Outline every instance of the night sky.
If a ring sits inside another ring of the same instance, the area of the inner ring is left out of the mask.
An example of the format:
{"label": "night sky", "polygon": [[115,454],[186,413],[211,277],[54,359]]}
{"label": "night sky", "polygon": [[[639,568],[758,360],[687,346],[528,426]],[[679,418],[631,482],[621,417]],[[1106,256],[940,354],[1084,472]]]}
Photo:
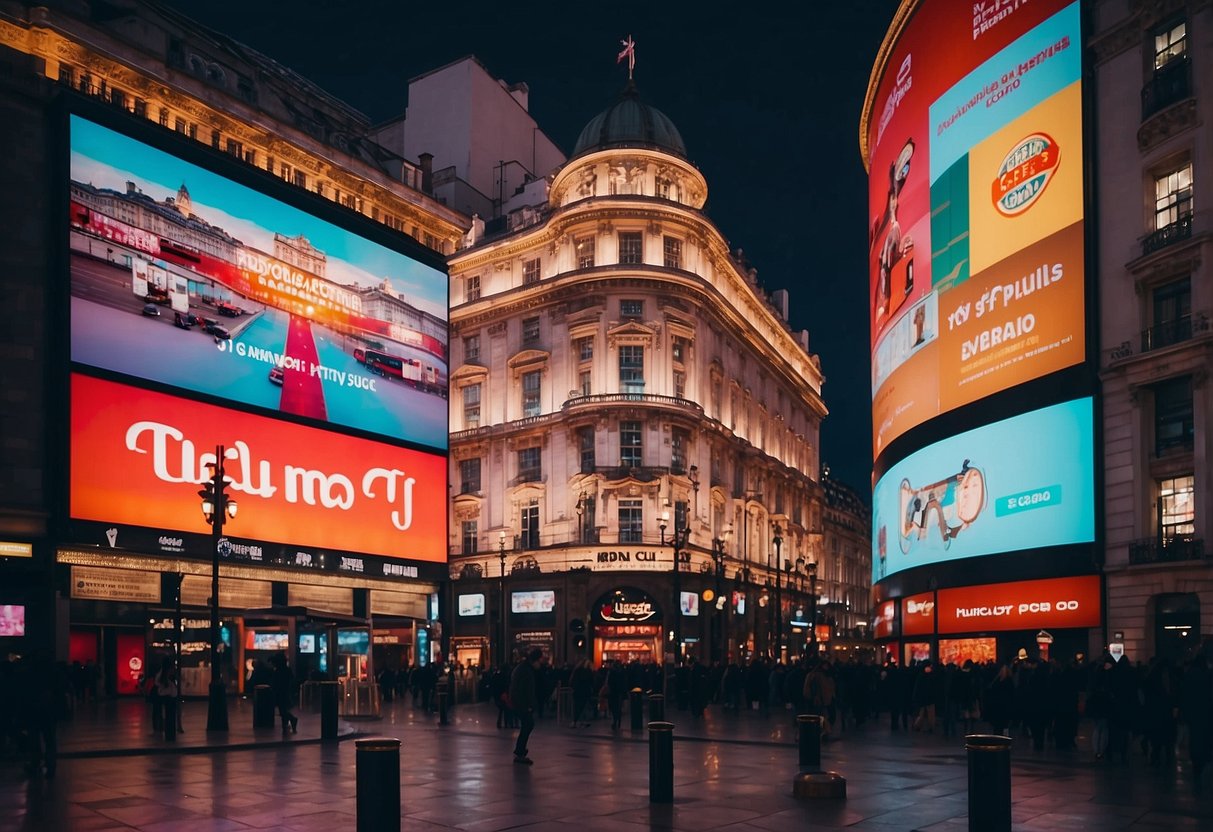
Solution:
{"label": "night sky", "polygon": [[615,64],[620,40],[630,34],[636,43],[636,82],[642,99],[665,113],[681,131],[690,158],[705,175],[710,190],[706,211],[734,249],[742,248],[765,290],[789,289],[792,328],[810,330],[810,350],[820,355],[826,379],[823,395],[830,412],[822,430],[822,458],[835,476],[867,496],[872,471],[866,264],[867,236],[866,177],[858,150],[858,120],[874,56],[896,8],[897,0],[849,0],[842,2],[729,4],[729,9],[679,2],[565,4],[496,2],[402,3],[397,0],[297,0],[289,5],[229,0],[175,1],[169,5],[279,61],[365,113],[376,124],[405,111],[408,79],[472,53],[499,79],[529,84],[531,116],[567,155],[584,125],[613,101],[626,83],[626,64]]}

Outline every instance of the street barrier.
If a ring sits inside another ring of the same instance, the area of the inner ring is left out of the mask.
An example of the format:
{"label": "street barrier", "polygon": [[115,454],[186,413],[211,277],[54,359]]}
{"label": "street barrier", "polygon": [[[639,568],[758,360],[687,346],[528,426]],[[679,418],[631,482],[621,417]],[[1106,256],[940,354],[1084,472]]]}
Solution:
{"label": "street barrier", "polygon": [[401,825],[400,765],[400,740],[392,738],[356,739],[356,832],[399,832]]}
{"label": "street barrier", "polygon": [[973,734],[965,736],[968,761],[969,825],[970,832],[1010,832],[1012,819],[1011,808],[1011,771],[1010,764],[1012,740],[1006,736]]}
{"label": "street barrier", "polygon": [[649,734],[650,802],[655,803],[673,803],[673,724],[668,722],[650,722],[648,726]]}

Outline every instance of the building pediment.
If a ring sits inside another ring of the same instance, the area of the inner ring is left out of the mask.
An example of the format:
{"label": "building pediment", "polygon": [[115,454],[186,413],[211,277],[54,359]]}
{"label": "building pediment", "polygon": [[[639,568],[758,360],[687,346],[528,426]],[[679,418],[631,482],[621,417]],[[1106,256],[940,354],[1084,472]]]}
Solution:
{"label": "building pediment", "polygon": [[488,368],[474,364],[465,364],[450,374],[450,384],[455,387],[461,387],[485,381],[488,375]]}
{"label": "building pediment", "polygon": [[517,353],[508,360],[507,365],[513,372],[520,372],[524,370],[539,369],[545,367],[550,360],[551,354],[547,351],[532,349],[527,349]]}
{"label": "building pediment", "polygon": [[657,329],[646,324],[636,321],[626,321],[610,328],[607,333],[608,343],[612,348],[621,344],[638,344],[648,346],[654,342],[657,334]]}

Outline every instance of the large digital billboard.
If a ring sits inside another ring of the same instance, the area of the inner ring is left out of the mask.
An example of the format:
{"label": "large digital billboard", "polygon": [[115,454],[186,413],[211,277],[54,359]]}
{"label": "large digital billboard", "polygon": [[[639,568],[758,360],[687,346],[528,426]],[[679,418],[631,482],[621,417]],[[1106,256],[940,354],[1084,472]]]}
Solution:
{"label": "large digital billboard", "polygon": [[447,448],[447,277],[439,268],[381,244],[234,181],[74,114],[70,119],[70,284],[71,356],[72,362],[301,419],[351,428],[442,452]]}
{"label": "large digital billboard", "polygon": [[873,505],[873,583],[903,570],[935,563],[1032,548],[1092,542],[1094,537],[1093,401],[1088,397],[1032,411],[953,436],[913,453],[890,468],[875,485]]}
{"label": "large digital billboard", "polygon": [[[196,491],[207,478],[217,445],[224,445],[231,496],[239,501],[239,512],[224,530],[242,543],[228,546],[229,551],[261,552],[247,541],[278,542],[311,549],[374,554],[384,558],[446,562],[446,462],[444,457],[198,402],[80,374],[71,375],[71,434],[70,515],[77,520],[159,529],[162,542],[169,532],[209,533]],[[359,565],[352,571],[369,572],[359,559],[343,558]],[[317,566],[310,557],[290,565]],[[381,574],[408,574],[386,568]],[[122,545],[111,536],[110,546]]]}
{"label": "large digital billboard", "polygon": [[919,3],[900,29],[868,105],[865,143],[869,161],[869,253],[874,453],[878,458],[893,439],[938,415],[1022,383],[1082,363],[1085,358],[1082,105],[1080,4],[1071,0],[1037,0],[1031,3]]}
{"label": "large digital billboard", "polygon": [[941,589],[938,593],[938,633],[943,634],[990,631],[1031,630],[1045,627],[1058,628],[1098,627],[1101,623],[1100,578],[1097,574],[1085,576],[975,586],[953,589]]}

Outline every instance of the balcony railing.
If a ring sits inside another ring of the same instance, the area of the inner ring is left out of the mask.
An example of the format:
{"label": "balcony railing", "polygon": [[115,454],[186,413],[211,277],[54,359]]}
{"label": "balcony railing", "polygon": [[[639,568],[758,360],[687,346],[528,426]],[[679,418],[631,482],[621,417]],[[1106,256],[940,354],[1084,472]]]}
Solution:
{"label": "balcony railing", "polygon": [[1203,540],[1191,537],[1177,537],[1160,540],[1156,538],[1134,541],[1129,545],[1129,563],[1136,564],[1188,561],[1205,559],[1206,555],[1203,549]]}
{"label": "balcony railing", "polygon": [[1145,256],[1168,246],[1178,241],[1191,238],[1192,234],[1192,214],[1187,214],[1176,221],[1161,228],[1144,238],[1142,242],[1142,255]]}
{"label": "balcony railing", "polygon": [[621,393],[597,394],[571,397],[563,403],[562,410],[566,413],[572,410],[584,408],[596,408],[603,405],[622,404],[640,404],[673,407],[689,411],[697,416],[703,416],[703,407],[694,401],[678,397],[637,392]]}
{"label": "balcony railing", "polygon": [[1141,340],[1141,352],[1146,352],[1183,342],[1191,339],[1193,332],[1193,322],[1190,315],[1186,315],[1174,320],[1161,323],[1142,331]]}
{"label": "balcony railing", "polygon": [[1165,108],[1191,96],[1191,81],[1190,62],[1184,57],[1172,61],[1164,67],[1156,71],[1153,77],[1141,90],[1142,121]]}

